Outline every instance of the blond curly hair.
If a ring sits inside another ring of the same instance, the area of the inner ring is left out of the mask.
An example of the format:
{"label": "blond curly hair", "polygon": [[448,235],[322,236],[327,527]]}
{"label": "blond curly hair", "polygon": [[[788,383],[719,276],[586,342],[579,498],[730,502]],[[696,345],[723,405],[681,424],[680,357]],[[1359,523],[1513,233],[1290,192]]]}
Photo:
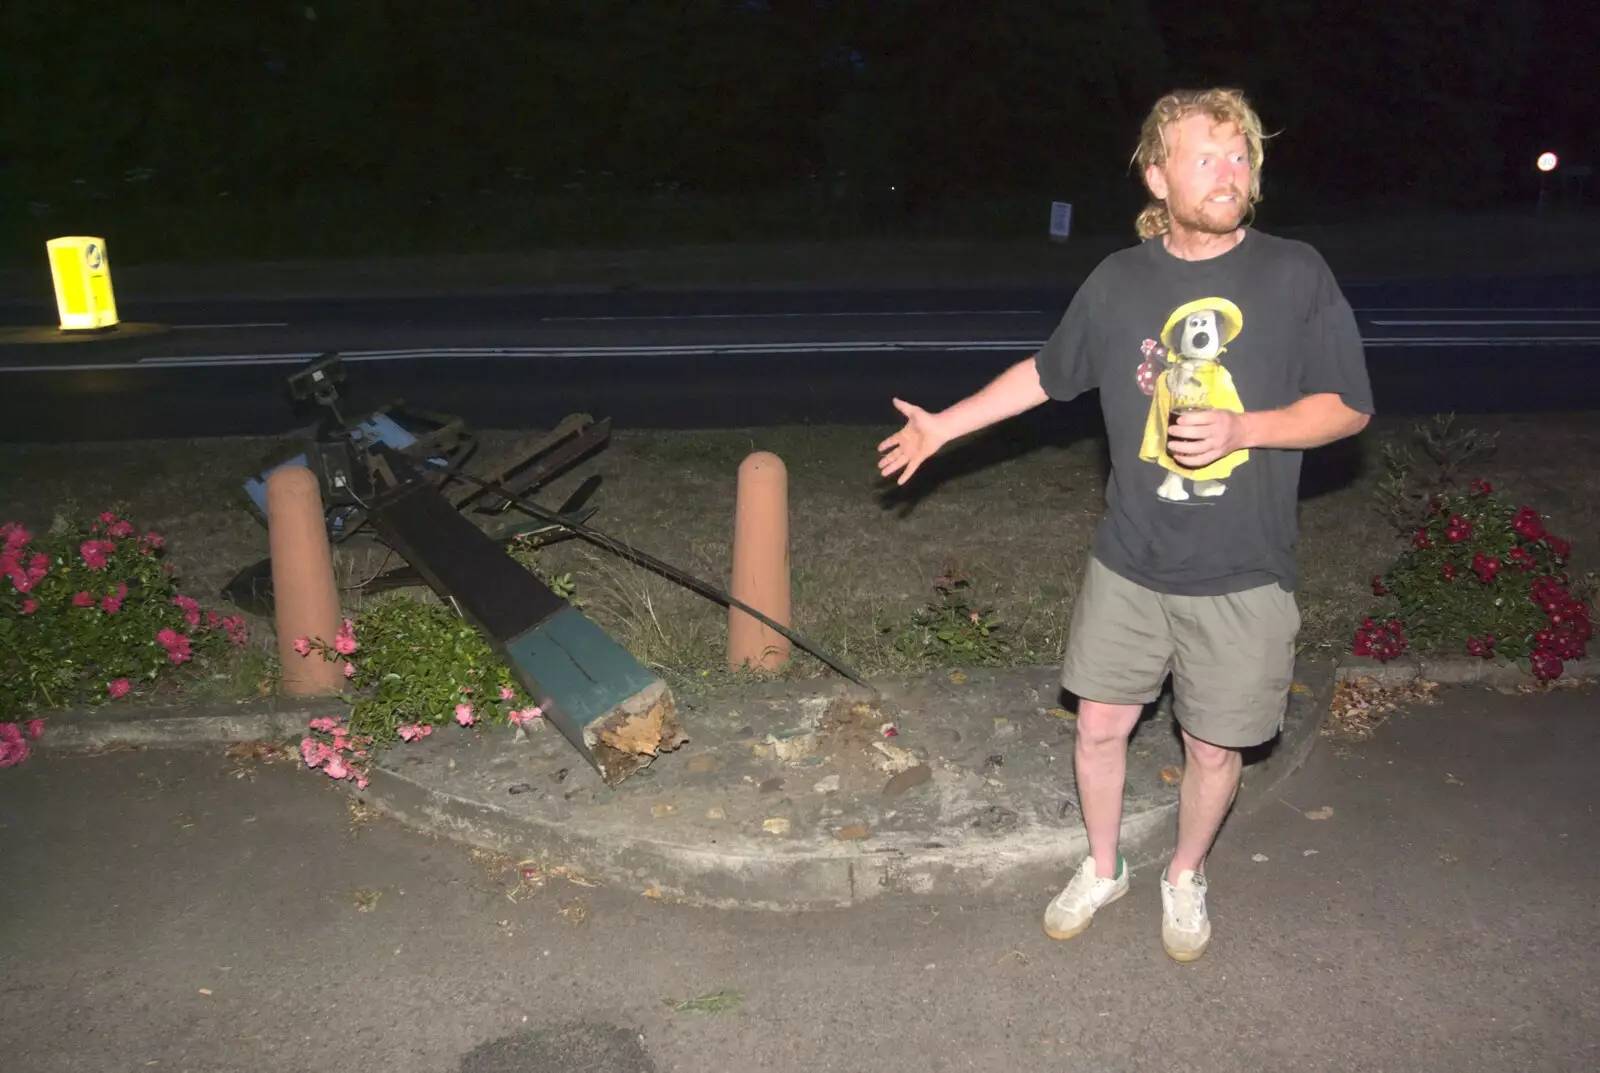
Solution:
{"label": "blond curly hair", "polygon": [[[1168,154],[1166,134],[1171,125],[1198,113],[1208,115],[1216,124],[1233,124],[1247,139],[1252,174],[1248,197],[1249,213],[1253,215],[1255,205],[1261,201],[1260,170],[1264,157],[1262,123],[1242,91],[1229,88],[1213,88],[1204,90],[1179,90],[1171,92],[1157,101],[1142,124],[1139,144],[1133,160],[1138,166],[1142,178],[1149,167],[1164,165]],[[1171,220],[1166,204],[1153,198],[1136,218],[1136,231],[1142,240],[1170,232]]]}

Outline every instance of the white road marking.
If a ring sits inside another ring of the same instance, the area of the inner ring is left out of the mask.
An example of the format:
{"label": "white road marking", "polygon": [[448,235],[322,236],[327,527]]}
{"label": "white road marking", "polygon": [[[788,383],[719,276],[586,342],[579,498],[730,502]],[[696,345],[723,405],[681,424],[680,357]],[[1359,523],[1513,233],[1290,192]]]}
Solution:
{"label": "white road marking", "polygon": [[175,330],[211,330],[234,329],[281,328],[286,328],[290,326],[287,322],[244,322],[242,323],[208,324],[181,324],[171,326]]}
{"label": "white road marking", "polygon": [[1032,316],[1049,314],[1048,310],[936,310],[932,311],[892,311],[840,312],[836,311],[698,314],[563,316],[544,317],[539,319],[545,323],[693,321],[726,320],[859,318],[982,316]]}
{"label": "white road marking", "polygon": [[1467,326],[1477,327],[1486,326],[1591,326],[1600,325],[1600,320],[1548,319],[1475,319],[1467,320],[1434,319],[1430,320],[1371,320],[1371,325],[1385,327],[1444,327]]}
{"label": "white road marking", "polygon": [[[441,359],[506,358],[524,359],[641,357],[746,356],[820,353],[824,354],[938,352],[1010,352],[1022,354],[1039,349],[1046,340],[922,340],[850,341],[773,343],[767,342],[641,346],[524,346],[390,349],[342,352],[344,361],[354,363]],[[193,368],[216,368],[297,365],[321,356],[326,350],[296,352],[163,356],[120,362],[0,366],[0,373],[61,373]],[[1363,338],[1366,348],[1600,347],[1600,334],[1585,335],[1464,337],[1460,336],[1384,336]]]}
{"label": "white road marking", "polygon": [[1488,310],[1481,306],[1459,307],[1353,307],[1356,313],[1470,313],[1491,312],[1512,314],[1521,313],[1600,313],[1600,307],[1494,307]]}

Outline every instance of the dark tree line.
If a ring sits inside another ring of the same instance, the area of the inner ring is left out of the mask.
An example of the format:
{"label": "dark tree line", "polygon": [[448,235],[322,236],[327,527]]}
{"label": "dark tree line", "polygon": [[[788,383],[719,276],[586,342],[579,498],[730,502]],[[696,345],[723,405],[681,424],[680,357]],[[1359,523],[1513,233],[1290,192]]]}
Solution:
{"label": "dark tree line", "polygon": [[1269,147],[1268,196],[1311,206],[1395,199],[1438,205],[1484,206],[1521,193],[1533,154],[1547,139],[1581,155],[1599,105],[1590,47],[1600,38],[1600,5],[1537,0],[1396,0],[1362,5],[1311,0],[993,0],[975,4],[914,0],[221,0],[9,0],[0,14],[0,186],[8,214],[80,198],[184,204],[222,196],[268,204],[327,190],[417,205],[486,191],[547,197],[606,191],[739,197],[799,189],[909,215],[954,200],[1021,194],[1078,198],[1134,196],[1128,165],[1138,121],[1157,93],[1174,85],[1235,83],[1253,94],[1276,137]]}

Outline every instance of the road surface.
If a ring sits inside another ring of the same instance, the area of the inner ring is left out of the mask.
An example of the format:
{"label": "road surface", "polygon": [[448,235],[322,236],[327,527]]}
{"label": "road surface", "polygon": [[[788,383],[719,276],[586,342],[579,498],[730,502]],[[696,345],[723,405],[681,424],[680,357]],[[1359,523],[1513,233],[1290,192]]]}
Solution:
{"label": "road surface", "polygon": [[[42,442],[280,433],[305,425],[310,413],[294,407],[283,385],[290,371],[324,351],[345,353],[351,405],[363,410],[400,395],[414,405],[460,414],[478,428],[547,427],[569,412],[586,411],[631,428],[726,428],[791,423],[888,423],[892,394],[937,407],[961,397],[1045,341],[1072,295],[1066,290],[678,292],[373,299],[218,300],[121,306],[123,322],[165,325],[159,334],[109,341],[0,346],[0,440]],[[1362,331],[1380,409],[1387,413],[1524,412],[1594,407],[1584,386],[1600,353],[1600,274],[1541,278],[1348,283]],[[0,325],[51,324],[53,311],[42,307],[0,306]],[[1055,415],[1094,420],[1093,399],[1084,399]]]}
{"label": "road surface", "polygon": [[[1600,849],[1592,771],[1600,737],[1593,691],[1563,690],[1542,698],[1457,689],[1440,705],[1404,713],[1344,759],[1324,744],[1274,801],[1226,829],[1209,865],[1214,944],[1201,962],[1178,966],[1160,951],[1157,871],[1135,872],[1129,894],[1071,942],[1048,941],[1038,921],[1052,890],[1001,904],[899,902],[810,916],[692,910],[655,902],[637,889],[552,885],[514,901],[458,848],[378,819],[356,825],[330,781],[301,767],[244,765],[254,777],[238,779],[219,748],[32,760],[0,774],[0,998],[0,1066],[8,1073],[82,1073],[86,1070],[443,1073],[954,1073],[958,1071],[1297,1073],[1591,1073],[1600,1063],[1600,914],[1594,865]],[[716,1016],[677,1011],[666,1004],[727,989],[735,1008]]]}

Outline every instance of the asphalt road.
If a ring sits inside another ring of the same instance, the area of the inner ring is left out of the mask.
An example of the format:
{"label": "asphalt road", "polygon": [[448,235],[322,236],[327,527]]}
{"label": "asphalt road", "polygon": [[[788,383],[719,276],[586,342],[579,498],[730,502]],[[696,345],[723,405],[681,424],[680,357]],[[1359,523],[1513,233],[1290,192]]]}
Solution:
{"label": "asphalt road", "polygon": [[[365,410],[397,397],[426,408],[460,414],[479,428],[547,427],[567,413],[583,410],[633,428],[720,428],[785,423],[883,423],[893,420],[887,399],[896,394],[936,407],[967,394],[1047,339],[1071,296],[1060,290],[886,291],[656,292],[597,294],[504,294],[401,299],[235,300],[155,304],[121,301],[122,320],[170,326],[159,335],[92,342],[0,345],[0,440],[45,442],[278,433],[306,424],[310,413],[290,401],[284,381],[295,367],[328,350],[346,354],[350,405]],[[1537,278],[1347,283],[1347,293],[1357,309],[1380,408],[1387,413],[1523,412],[1594,407],[1583,387],[1600,349],[1600,275]],[[52,309],[0,306],[0,325],[52,324]],[[1050,410],[1047,420],[1096,420],[1093,399]]]}
{"label": "asphalt road", "polygon": [[[1592,773],[1600,736],[1592,689],[1527,698],[1458,689],[1440,705],[1398,714],[1376,739],[1342,756],[1324,742],[1273,803],[1227,827],[1209,865],[1214,946],[1199,963],[1178,966],[1160,951],[1157,872],[1135,873],[1130,893],[1072,942],[1050,942],[1038,923],[1051,889],[1013,903],[899,903],[805,916],[691,910],[648,900],[637,890],[554,885],[514,902],[457,845],[419,836],[381,818],[357,824],[328,780],[301,767],[248,765],[252,778],[236,778],[220,749],[130,752],[83,758],[36,757],[0,775],[0,1067],[11,1073],[99,1070],[440,1073],[940,1073],[953,1070],[1130,1073],[1162,1071],[1341,1073],[1586,1073],[1600,1067],[1600,836]],[[718,1016],[675,1011],[666,1002],[736,991],[735,1008]]]}

